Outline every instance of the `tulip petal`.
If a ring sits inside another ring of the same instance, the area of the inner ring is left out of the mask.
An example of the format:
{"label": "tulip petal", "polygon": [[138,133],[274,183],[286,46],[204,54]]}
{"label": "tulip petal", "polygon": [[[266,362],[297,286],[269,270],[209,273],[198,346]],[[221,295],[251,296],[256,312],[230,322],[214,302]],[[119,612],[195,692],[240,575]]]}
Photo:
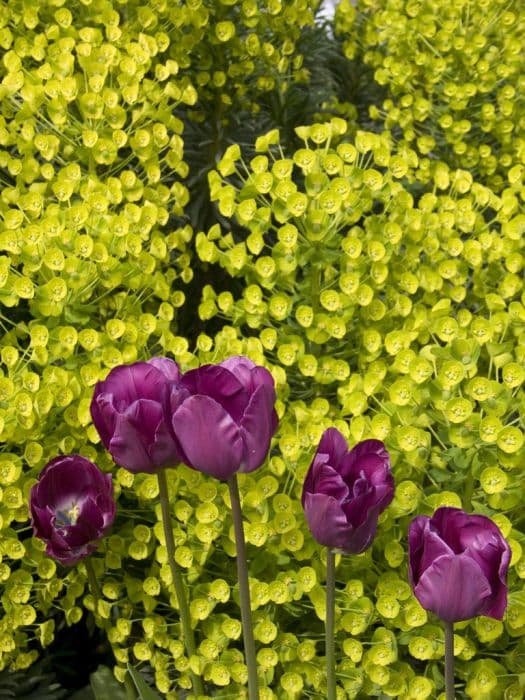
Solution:
{"label": "tulip petal", "polygon": [[188,465],[198,470],[211,475],[221,480],[225,480],[240,469],[243,460],[244,446],[239,427],[221,405],[209,396],[198,395],[187,398],[173,416],[172,423],[174,432],[181,445],[187,460]]}
{"label": "tulip petal", "polygon": [[468,555],[446,555],[438,558],[422,574],[414,590],[414,594],[424,608],[433,612],[443,620],[450,622],[456,622],[469,619],[483,613],[485,600],[492,594],[490,585],[477,563],[472,560]]}
{"label": "tulip petal", "polygon": [[232,356],[223,361],[219,365],[233,374],[247,391],[249,394],[253,393],[254,389],[252,377],[252,370],[257,366],[249,358],[242,356]]}
{"label": "tulip petal", "polygon": [[316,493],[331,497],[338,501],[341,507],[343,503],[349,496],[349,491],[348,487],[343,481],[337,471],[328,464],[321,464],[315,471],[313,483],[313,488],[311,493]]}
{"label": "tulip petal", "polygon": [[57,457],[49,462],[39,476],[39,483],[35,486],[34,497],[35,503],[42,507],[49,506],[53,509],[64,506],[68,507],[72,500],[76,500],[80,497],[96,483],[102,481],[102,474],[93,463],[79,455]]}
{"label": "tulip petal", "polygon": [[171,382],[178,382],[181,377],[181,373],[178,364],[174,361],[168,358],[162,357],[156,357],[148,360],[146,364],[153,366],[156,369],[163,374],[165,378]]}
{"label": "tulip petal", "polygon": [[343,547],[340,547],[348,554],[359,554],[365,551],[373,543],[377,528],[379,516],[382,510],[381,505],[377,504],[364,511],[356,520],[360,520],[359,525],[353,527],[352,533]]}
{"label": "tulip petal", "polygon": [[338,465],[346,453],[348,447],[346,441],[340,432],[335,428],[328,428],[323,434],[316,452],[308,470],[303,484],[302,503],[304,508],[304,497],[306,493],[314,493],[318,490],[316,486],[317,475],[319,470],[323,465],[328,464],[336,471],[338,471]]}
{"label": "tulip petal", "polygon": [[196,369],[186,372],[181,379],[180,385],[188,390],[192,396],[201,395],[210,397],[226,411],[233,419],[235,423],[240,424],[250,396],[236,376],[230,371],[219,365],[204,365]]}
{"label": "tulip petal", "polygon": [[346,455],[342,461],[340,470],[345,482],[349,483],[358,478],[360,474],[364,474],[368,481],[374,484],[384,483],[386,474],[390,474],[390,459],[383,442],[373,439],[369,439],[359,443]]}
{"label": "tulip petal", "polygon": [[54,511],[48,506],[40,507],[34,502],[33,495],[33,491],[32,491],[30,500],[31,508],[31,515],[32,525],[35,535],[43,539],[46,539],[50,537],[53,529],[52,522],[54,515]]}
{"label": "tulip petal", "polygon": [[113,394],[101,393],[100,389],[97,390],[98,385],[96,386],[90,406],[91,417],[97,431],[105,448],[109,450],[109,445],[113,434],[117,417],[117,413],[113,405]]}
{"label": "tulip petal", "polygon": [[423,540],[423,545],[420,556],[420,571],[423,572],[432,565],[435,560],[442,556],[449,556],[454,555],[454,550],[450,548],[446,542],[442,539],[440,535],[435,529],[431,521],[428,521]]}
{"label": "tulip petal", "polygon": [[328,428],[323,434],[319,443],[317,454],[327,454],[330,458],[329,463],[336,469],[348,450],[348,446],[346,440],[337,428]]}
{"label": "tulip petal", "polygon": [[132,472],[154,472],[159,468],[176,465],[180,460],[173,436],[165,420],[164,407],[155,401],[147,400],[137,400],[126,409],[125,413],[118,415],[113,436],[108,448],[116,463]]}
{"label": "tulip petal", "polygon": [[275,390],[265,385],[261,385],[253,392],[240,423],[240,432],[245,446],[242,472],[250,472],[259,467],[265,460],[270,446],[270,442],[276,427],[276,421],[274,417]]}
{"label": "tulip petal", "polygon": [[344,549],[348,541],[352,534],[352,528],[348,524],[346,517],[338,501],[330,496],[318,493],[305,493],[303,506],[307,522],[312,535],[317,542],[328,547],[340,549]]}
{"label": "tulip petal", "polygon": [[408,529],[408,575],[410,584],[413,588],[419,580],[421,570],[421,559],[424,546],[424,537],[428,526],[427,524],[431,518],[427,516],[421,515],[415,517],[411,522]]}

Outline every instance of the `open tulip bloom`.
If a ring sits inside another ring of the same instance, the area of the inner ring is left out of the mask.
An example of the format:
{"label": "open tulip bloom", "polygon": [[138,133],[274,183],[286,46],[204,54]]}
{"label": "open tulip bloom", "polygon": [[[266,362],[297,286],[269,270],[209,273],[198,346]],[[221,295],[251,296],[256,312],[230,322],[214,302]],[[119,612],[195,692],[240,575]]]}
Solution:
{"label": "open tulip bloom", "polygon": [[40,473],[38,482],[32,487],[29,499],[32,525],[35,536],[43,540],[46,544],[47,554],[64,565],[74,565],[95,551],[100,541],[108,531],[114,520],[116,509],[111,475],[102,473],[98,467],[87,459],[79,455],[58,456],[49,462]]}
{"label": "open tulip bloom", "polygon": [[313,536],[319,543],[327,546],[326,602],[326,626],[327,700],[336,700],[334,636],[335,582],[335,566],[334,549],[347,554],[358,554],[364,552],[372,543],[376,532],[379,516],[392,501],[394,494],[394,482],[391,472],[389,455],[381,441],[371,439],[360,442],[350,450],[342,434],[336,428],[329,428],[324,432],[315,455],[305,478],[302,495],[302,503],[308,525]]}
{"label": "open tulip bloom", "polygon": [[416,598],[425,609],[433,612],[445,622],[445,651],[447,698],[454,698],[453,667],[453,623],[482,615],[502,620],[507,604],[507,575],[511,554],[510,548],[496,524],[485,516],[465,513],[462,509],[441,506],[432,517],[418,515],[409,525],[409,579]]}

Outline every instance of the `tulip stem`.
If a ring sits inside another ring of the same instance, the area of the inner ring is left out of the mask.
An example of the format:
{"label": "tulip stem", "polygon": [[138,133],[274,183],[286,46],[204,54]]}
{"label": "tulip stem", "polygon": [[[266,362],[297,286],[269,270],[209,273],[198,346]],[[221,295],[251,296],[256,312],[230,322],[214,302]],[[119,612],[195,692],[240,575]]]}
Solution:
{"label": "tulip stem", "polygon": [[241,615],[245,656],[248,673],[248,686],[249,700],[259,700],[257,666],[252,624],[251,607],[247,564],[246,549],[240,499],[236,474],[234,473],[227,481],[229,489],[236,544],[236,553]]}
{"label": "tulip stem", "polygon": [[[175,546],[171,522],[168,488],[165,469],[160,469],[157,473],[159,489],[159,494],[162,516],[163,527],[169,564],[177,600],[182,631],[186,652],[189,659],[196,654],[195,638],[191,624],[191,617],[182,576],[175,560]],[[201,676],[191,672],[194,695],[203,695],[204,691]]]}
{"label": "tulip stem", "polygon": [[455,700],[454,675],[454,639],[453,622],[444,621],[445,639],[445,680],[446,700]]}
{"label": "tulip stem", "polygon": [[335,650],[335,553],[327,546],[326,565],[326,606],[325,629],[325,650],[326,664],[327,686],[327,700],[336,700]]}

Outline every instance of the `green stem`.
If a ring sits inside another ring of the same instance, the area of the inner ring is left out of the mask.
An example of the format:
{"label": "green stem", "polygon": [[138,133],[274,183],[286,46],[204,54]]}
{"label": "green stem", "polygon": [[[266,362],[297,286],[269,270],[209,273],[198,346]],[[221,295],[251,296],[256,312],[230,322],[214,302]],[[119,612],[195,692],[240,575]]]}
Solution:
{"label": "green stem", "polygon": [[474,476],[472,472],[473,465],[471,463],[467,474],[463,488],[462,502],[462,506],[464,510],[468,512],[472,510],[472,499],[474,488]]}
{"label": "green stem", "polygon": [[335,650],[335,556],[334,552],[327,548],[326,581],[326,608],[325,631],[325,649],[326,663],[327,685],[327,700],[336,700]]}
{"label": "green stem", "polygon": [[233,520],[236,544],[236,553],[241,615],[246,665],[248,670],[248,682],[249,700],[259,700],[257,666],[252,625],[251,609],[245,541],[239,492],[236,474],[233,474],[227,481],[229,489]]}
{"label": "green stem", "polygon": [[[94,614],[97,615],[98,602],[102,597],[101,592],[93,565],[91,560],[88,556],[84,561],[90,589],[94,599]],[[124,685],[126,690],[127,700],[137,700],[133,682],[128,673],[126,673],[124,680]],[[103,627],[107,632],[107,621],[103,619]]]}
{"label": "green stem", "polygon": [[455,700],[454,677],[454,640],[453,623],[451,622],[444,621],[445,639],[445,680],[446,700]]}
{"label": "green stem", "polygon": [[91,560],[88,556],[84,561],[85,566],[87,574],[89,586],[94,599],[95,604],[94,609],[95,615],[97,612],[98,601],[101,599],[101,592],[93,565]]}
{"label": "green stem", "polygon": [[311,268],[311,304],[313,309],[315,313],[319,311],[320,301],[321,271],[320,265],[313,264]]}
{"label": "green stem", "polygon": [[[184,642],[188,658],[196,654],[195,638],[191,624],[191,618],[184,585],[181,574],[175,560],[175,547],[171,523],[168,488],[165,470],[161,468],[157,473],[159,489],[159,495],[162,514],[162,519],[168,559],[176,594]],[[195,695],[203,695],[204,691],[201,677],[192,672],[192,684]]]}

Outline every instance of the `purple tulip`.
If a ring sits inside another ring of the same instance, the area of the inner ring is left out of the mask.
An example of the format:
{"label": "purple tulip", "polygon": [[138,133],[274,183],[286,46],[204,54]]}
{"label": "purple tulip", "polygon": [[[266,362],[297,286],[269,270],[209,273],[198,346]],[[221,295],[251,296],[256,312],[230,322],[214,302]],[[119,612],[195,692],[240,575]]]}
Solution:
{"label": "purple tulip", "polygon": [[394,493],[394,483],[390,468],[390,458],[382,442],[377,440],[366,440],[359,443],[350,451],[342,434],[336,428],[329,428],[323,434],[319,446],[305,478],[302,495],[302,504],[311,533],[319,543],[349,554],[357,554],[363,552],[371,545],[376,531],[379,515],[392,501]]}
{"label": "purple tulip", "polygon": [[266,458],[271,439],[277,427],[278,419],[274,406],[276,398],[273,378],[267,369],[256,365],[246,357],[234,356],[217,365],[204,365],[183,375],[179,383],[172,387],[171,401],[172,409],[172,425],[180,450],[182,461],[191,467],[225,481],[237,472],[251,472],[260,466]]}
{"label": "purple tulip", "polygon": [[30,510],[34,535],[46,542],[46,553],[64,565],[73,565],[94,551],[102,537],[107,533],[114,520],[116,508],[113,496],[113,486],[111,476],[101,472],[95,464],[80,455],[70,455],[56,457],[46,465],[40,474],[38,483],[32,487],[30,495]]}
{"label": "purple tulip", "polygon": [[91,404],[92,419],[104,445],[118,465],[134,473],[141,472],[155,473],[160,468],[172,466],[181,461],[171,426],[170,401],[171,388],[180,380],[181,374],[177,363],[167,358],[154,358],[147,361],[113,368],[105,380],[96,384]]}
{"label": "purple tulip", "polygon": [[507,604],[507,591],[506,578],[511,555],[509,546],[496,525],[486,516],[468,514],[458,508],[440,507],[432,517],[418,515],[409,525],[409,579],[415,595],[424,608],[433,612],[444,621],[457,622],[481,615],[501,620]]}

